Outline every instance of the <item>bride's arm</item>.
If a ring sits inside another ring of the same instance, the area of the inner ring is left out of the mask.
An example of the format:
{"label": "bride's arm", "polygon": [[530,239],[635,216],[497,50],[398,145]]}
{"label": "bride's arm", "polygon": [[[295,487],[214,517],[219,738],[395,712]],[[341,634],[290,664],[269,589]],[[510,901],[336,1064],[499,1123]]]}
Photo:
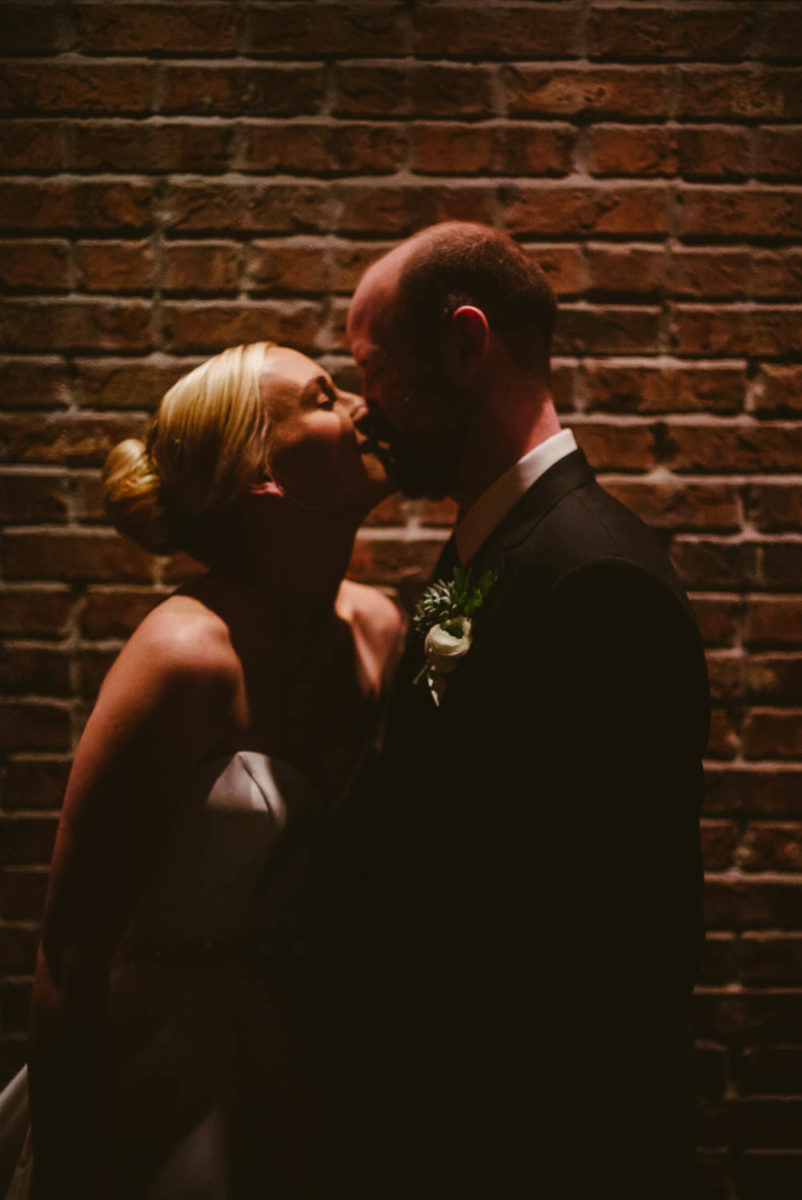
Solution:
{"label": "bride's arm", "polygon": [[230,714],[235,673],[227,640],[208,621],[152,615],[129,642],[108,674],[75,755],[55,845],[34,986],[29,1064],[34,1151],[34,1197],[83,1197],[90,1200],[104,1196],[101,1168],[110,968],[114,951],[156,862],[174,796],[187,772],[219,740]]}

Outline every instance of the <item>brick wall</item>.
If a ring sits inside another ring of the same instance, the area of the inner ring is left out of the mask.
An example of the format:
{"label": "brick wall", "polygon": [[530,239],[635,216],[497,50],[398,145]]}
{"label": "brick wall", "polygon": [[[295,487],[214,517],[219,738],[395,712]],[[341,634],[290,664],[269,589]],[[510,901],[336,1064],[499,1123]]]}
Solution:
{"label": "brick wall", "polygon": [[[143,425],[166,385],[202,357],[238,341],[273,338],[319,356],[340,380],[355,382],[342,337],[347,298],[366,262],[400,237],[443,217],[474,218],[505,227],[533,251],[562,297],[556,382],[560,408],[609,489],[663,533],[693,599],[707,644],[715,704],[704,831],[710,936],[696,1007],[702,1196],[768,1200],[802,1191],[802,711],[802,4],[724,0],[384,3],[34,2],[0,6],[0,130],[3,311],[2,512],[2,700],[4,883],[0,945],[4,970],[2,1078],[21,1061],[29,984],[49,855],[71,749],[105,670],[136,622],[189,569],[186,561],[153,561],[109,531],[103,520],[97,469],[111,443]],[[409,600],[433,563],[450,508],[392,501],[378,513],[356,549],[353,572]]]}

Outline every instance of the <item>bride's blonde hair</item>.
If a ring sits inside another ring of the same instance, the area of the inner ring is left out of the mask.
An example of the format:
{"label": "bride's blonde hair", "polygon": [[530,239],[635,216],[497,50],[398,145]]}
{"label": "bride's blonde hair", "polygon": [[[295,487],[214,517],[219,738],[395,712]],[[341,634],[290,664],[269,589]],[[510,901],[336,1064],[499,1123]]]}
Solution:
{"label": "bride's blonde hair", "polygon": [[259,390],[265,353],[272,343],[262,342],[230,348],[200,364],[176,382],[163,396],[144,441],[130,437],[112,448],[103,471],[106,507],[110,519],[117,530],[154,554],[167,554],[183,548],[203,559],[204,527],[249,487],[266,477],[268,419]]}

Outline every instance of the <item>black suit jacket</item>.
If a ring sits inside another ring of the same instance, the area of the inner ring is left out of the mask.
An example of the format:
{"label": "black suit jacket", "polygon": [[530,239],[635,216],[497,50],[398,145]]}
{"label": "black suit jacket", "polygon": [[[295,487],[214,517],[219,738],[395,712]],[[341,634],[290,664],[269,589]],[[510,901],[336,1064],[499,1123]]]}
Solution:
{"label": "black suit jacket", "polygon": [[709,732],[708,687],[702,647],[685,595],[660,544],[639,520],[598,486],[581,450],[555,464],[530,488],[480,550],[471,569],[495,569],[499,579],[474,621],[473,647],[451,676],[439,709],[414,677],[423,663],[422,639],[411,634],[401,666],[387,737],[370,841],[365,953],[366,1020],[386,1189],[393,1195],[422,1197],[539,1195],[585,1198],[603,1187],[619,1197],[689,1197],[691,1148],[685,1012],[701,949],[701,878],[698,820],[703,788],[701,758]]}

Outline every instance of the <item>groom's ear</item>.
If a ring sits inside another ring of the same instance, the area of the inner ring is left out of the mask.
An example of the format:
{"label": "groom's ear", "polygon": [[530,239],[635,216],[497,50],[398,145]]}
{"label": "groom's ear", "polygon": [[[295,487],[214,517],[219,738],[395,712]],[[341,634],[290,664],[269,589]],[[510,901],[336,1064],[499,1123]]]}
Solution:
{"label": "groom's ear", "polygon": [[490,331],[486,316],[479,308],[468,304],[459,306],[451,316],[445,329],[442,346],[443,350],[444,365],[453,382],[465,384],[472,381],[487,352],[490,339]]}

